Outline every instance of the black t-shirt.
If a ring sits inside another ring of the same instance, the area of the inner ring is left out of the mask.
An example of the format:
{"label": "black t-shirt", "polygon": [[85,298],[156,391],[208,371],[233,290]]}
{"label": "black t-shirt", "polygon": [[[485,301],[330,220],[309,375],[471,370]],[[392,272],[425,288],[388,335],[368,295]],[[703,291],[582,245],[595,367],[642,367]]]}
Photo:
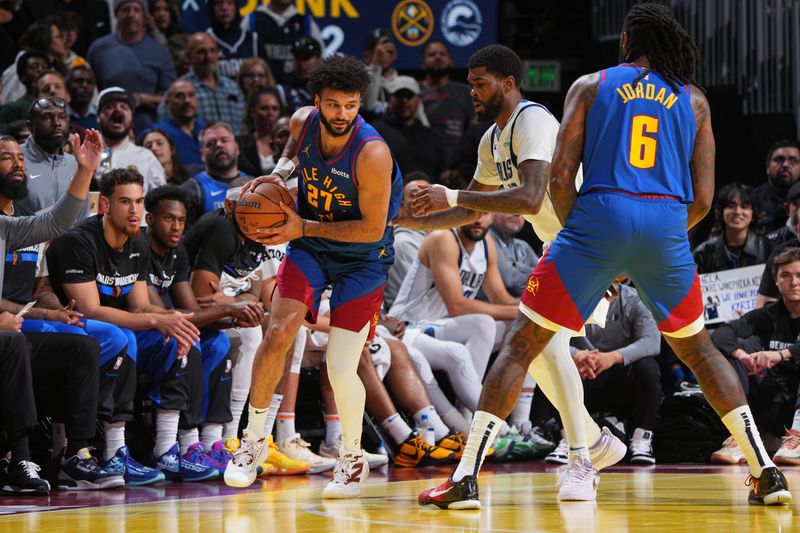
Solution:
{"label": "black t-shirt", "polygon": [[46,255],[51,281],[56,294],[65,303],[67,299],[63,290],[63,283],[82,283],[95,280],[101,305],[125,310],[127,296],[137,281],[146,281],[149,270],[149,248],[146,241],[140,237],[127,240],[120,251],[113,250],[106,241],[103,234],[102,215],[96,215],[83,220],[66,234],[54,240]]}
{"label": "black t-shirt", "polygon": [[730,355],[735,349],[744,347],[740,339],[749,339],[754,336],[758,338],[761,348],[765,350],[778,350],[789,349],[795,362],[800,360],[800,318],[792,318],[782,300],[769,303],[762,308],[750,311],[740,318],[728,323],[720,325],[712,334],[713,343],[725,354]]}
{"label": "black t-shirt", "polygon": [[[2,292],[2,297],[13,302],[24,305],[32,300],[35,283],[36,268],[41,250],[41,243],[23,248],[7,252],[5,258],[4,274]],[[30,216],[36,214],[27,207],[14,204],[14,216]]]}
{"label": "black t-shirt", "polygon": [[234,278],[238,279],[246,277],[260,266],[265,257],[266,250],[264,246],[243,236],[239,231],[235,222],[226,216],[223,209],[219,209],[204,214],[189,230],[184,237],[184,243],[192,270],[207,270],[219,276],[224,272]]}
{"label": "black t-shirt", "polygon": [[150,248],[150,268],[148,274],[148,284],[154,286],[159,295],[163,297],[174,283],[189,281],[190,277],[190,272],[188,255],[183,244],[179,244],[177,248],[172,249],[164,256],[159,256]]}

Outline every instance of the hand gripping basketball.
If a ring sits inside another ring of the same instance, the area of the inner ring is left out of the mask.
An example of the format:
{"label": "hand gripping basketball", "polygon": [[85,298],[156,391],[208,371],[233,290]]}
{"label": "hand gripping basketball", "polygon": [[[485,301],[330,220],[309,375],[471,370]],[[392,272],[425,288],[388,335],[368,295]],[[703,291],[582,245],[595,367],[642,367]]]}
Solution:
{"label": "hand gripping basketball", "polygon": [[294,201],[286,188],[274,183],[266,182],[259,185],[253,190],[242,193],[237,203],[235,218],[242,232],[251,239],[257,240],[259,230],[268,230],[282,226],[289,220],[286,211],[281,207],[282,203],[294,212]]}

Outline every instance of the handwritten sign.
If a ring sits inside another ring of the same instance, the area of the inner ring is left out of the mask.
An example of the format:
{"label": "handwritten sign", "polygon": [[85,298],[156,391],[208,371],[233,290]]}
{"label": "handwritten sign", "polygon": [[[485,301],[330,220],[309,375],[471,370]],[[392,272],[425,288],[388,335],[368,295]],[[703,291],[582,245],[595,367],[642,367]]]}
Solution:
{"label": "handwritten sign", "polygon": [[699,275],[703,294],[705,324],[712,324],[730,321],[755,308],[755,303],[758,289],[764,268],[764,264],[747,267]]}

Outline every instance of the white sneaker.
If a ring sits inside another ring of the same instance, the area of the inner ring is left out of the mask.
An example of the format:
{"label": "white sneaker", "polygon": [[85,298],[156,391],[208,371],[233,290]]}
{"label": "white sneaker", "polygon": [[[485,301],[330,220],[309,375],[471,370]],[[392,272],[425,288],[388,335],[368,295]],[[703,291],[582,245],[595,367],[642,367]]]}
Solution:
{"label": "white sneaker", "polygon": [[336,463],[335,459],[321,456],[313,453],[310,449],[310,444],[302,439],[299,433],[298,432],[286,439],[281,443],[280,448],[281,452],[291,459],[308,463],[309,467],[308,474],[314,474],[324,472],[332,469]]}
{"label": "white sneaker", "polygon": [[627,449],[626,445],[610,431],[607,427],[603,427],[600,437],[596,443],[589,448],[589,454],[593,466],[598,472],[617,463],[626,455]]}
{"label": "white sneaker", "polygon": [[596,493],[599,482],[599,473],[592,465],[590,461],[586,461],[577,454],[570,459],[570,463],[563,469],[563,473],[560,478],[560,483],[558,489],[558,499],[561,501],[594,501],[596,498]]}
{"label": "white sneaker", "polygon": [[341,450],[334,469],[333,478],[327,485],[323,491],[322,498],[331,498],[335,499],[354,498],[359,496],[361,492],[361,483],[365,481],[369,475],[369,466],[363,451],[358,454]]}
{"label": "white sneaker", "polygon": [[[362,450],[362,452],[366,458],[370,469],[374,470],[388,464],[389,458],[387,455],[372,453]],[[320,457],[331,458],[335,460],[338,456],[339,450],[341,447],[341,436],[334,447],[329,447],[327,446],[324,440],[320,443],[319,452]]]}
{"label": "white sneaker", "polygon": [[265,461],[269,453],[269,448],[266,438],[256,440],[250,437],[247,430],[244,430],[239,448],[233,453],[233,457],[229,460],[224,473],[224,480],[227,486],[243,488],[249,486],[256,480],[258,466]]}
{"label": "white sneaker", "polygon": [[796,465],[800,464],[800,431],[792,429],[787,429],[785,434],[782,438],[782,444],[772,459],[776,464],[791,465]]}
{"label": "white sneaker", "polygon": [[723,444],[720,449],[712,453],[710,459],[712,463],[729,464],[739,464],[746,463],[746,458],[741,449],[732,436],[730,436]]}
{"label": "white sneaker", "polygon": [[657,462],[653,454],[652,441],[652,431],[636,428],[631,438],[630,443],[631,456],[630,461],[633,464],[643,464],[652,465]]}
{"label": "white sneaker", "polygon": [[569,446],[566,440],[563,436],[563,429],[562,431],[562,437],[557,446],[556,449],[549,453],[545,458],[545,462],[555,464],[560,464],[564,465],[568,463],[568,458]]}

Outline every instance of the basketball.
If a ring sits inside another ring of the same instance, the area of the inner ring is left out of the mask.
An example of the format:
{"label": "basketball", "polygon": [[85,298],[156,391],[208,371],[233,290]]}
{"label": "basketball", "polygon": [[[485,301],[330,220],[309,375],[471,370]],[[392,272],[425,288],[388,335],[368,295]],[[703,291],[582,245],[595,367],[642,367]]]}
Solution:
{"label": "basketball", "polygon": [[294,201],[287,189],[282,186],[272,183],[263,183],[255,189],[241,195],[237,203],[235,218],[239,227],[246,236],[253,238],[259,229],[274,228],[282,225],[287,221],[287,216],[280,206],[281,202],[294,209]]}

